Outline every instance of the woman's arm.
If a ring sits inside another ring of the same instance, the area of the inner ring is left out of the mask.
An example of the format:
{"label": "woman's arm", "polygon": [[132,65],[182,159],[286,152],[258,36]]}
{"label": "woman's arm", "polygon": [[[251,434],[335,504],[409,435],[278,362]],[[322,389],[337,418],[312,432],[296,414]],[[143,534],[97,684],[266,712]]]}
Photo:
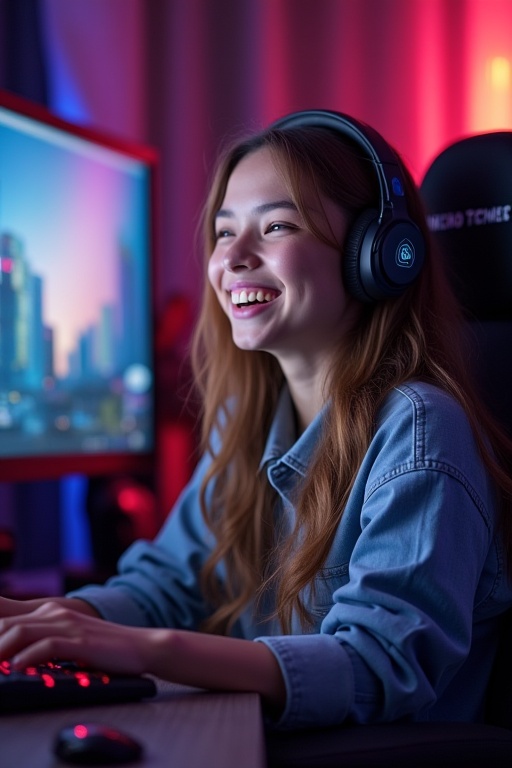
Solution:
{"label": "woman's arm", "polygon": [[284,708],[286,697],[285,682],[275,656],[269,648],[262,643],[221,636],[175,630],[167,631],[157,630],[154,639],[155,649],[154,658],[158,660],[159,676],[179,683],[216,690],[253,691],[259,693],[266,704],[277,716]]}

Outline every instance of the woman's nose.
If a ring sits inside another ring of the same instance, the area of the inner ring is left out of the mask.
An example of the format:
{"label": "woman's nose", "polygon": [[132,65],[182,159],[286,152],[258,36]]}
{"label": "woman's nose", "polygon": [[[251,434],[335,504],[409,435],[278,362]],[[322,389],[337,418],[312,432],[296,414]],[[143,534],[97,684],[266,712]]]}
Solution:
{"label": "woman's nose", "polygon": [[260,257],[252,250],[248,247],[237,243],[232,245],[224,255],[223,264],[224,269],[231,272],[236,272],[255,269],[261,262]]}

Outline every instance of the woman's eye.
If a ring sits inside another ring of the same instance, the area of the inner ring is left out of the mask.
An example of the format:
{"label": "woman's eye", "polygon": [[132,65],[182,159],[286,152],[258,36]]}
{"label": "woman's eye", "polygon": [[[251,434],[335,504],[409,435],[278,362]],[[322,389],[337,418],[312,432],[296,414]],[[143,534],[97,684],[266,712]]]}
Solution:
{"label": "woman's eye", "polygon": [[267,227],[266,232],[268,233],[273,232],[277,232],[288,229],[294,229],[293,225],[288,223],[280,222],[275,222]]}
{"label": "woman's eye", "polygon": [[233,234],[230,230],[226,229],[221,229],[216,232],[215,237],[217,240],[228,237]]}

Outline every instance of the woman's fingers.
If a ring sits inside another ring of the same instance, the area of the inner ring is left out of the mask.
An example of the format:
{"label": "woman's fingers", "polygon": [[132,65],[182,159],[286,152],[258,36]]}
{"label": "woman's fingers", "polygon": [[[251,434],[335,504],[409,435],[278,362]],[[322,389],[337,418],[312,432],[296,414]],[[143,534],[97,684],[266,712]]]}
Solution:
{"label": "woman's fingers", "polygon": [[112,672],[138,674],[147,670],[148,641],[151,631],[109,623],[97,618],[81,614],[60,604],[47,603],[29,614],[0,620],[0,659],[10,659],[16,669],[45,662],[55,658],[80,662],[87,666],[99,668]]}
{"label": "woman's fingers", "polygon": [[0,659],[12,659],[17,666],[27,663],[38,663],[56,657],[64,648],[62,640],[66,639],[67,653],[76,655],[77,651],[82,645],[88,629],[85,623],[79,615],[60,606],[48,604],[40,607],[31,613],[18,616],[5,618],[0,620]]}
{"label": "woman's fingers", "polygon": [[74,661],[81,664],[88,665],[86,661],[81,659],[81,645],[76,638],[67,638],[59,636],[46,636],[27,645],[24,645],[21,650],[15,653],[11,659],[11,664],[14,669],[23,669],[27,667],[43,664],[55,659]]}

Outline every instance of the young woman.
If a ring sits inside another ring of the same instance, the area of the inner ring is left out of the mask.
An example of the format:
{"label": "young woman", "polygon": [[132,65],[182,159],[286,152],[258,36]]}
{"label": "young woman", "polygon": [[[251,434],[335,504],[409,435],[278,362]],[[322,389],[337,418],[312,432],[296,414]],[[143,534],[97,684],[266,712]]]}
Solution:
{"label": "young woman", "polygon": [[[197,383],[203,399],[203,458],[155,542],[136,542],[121,559],[118,574],[105,585],[88,587],[64,598],[25,602],[0,600],[0,656],[21,667],[54,657],[75,659],[113,672],[150,673],[173,681],[210,688],[259,691],[270,715],[280,727],[394,720],[398,718],[477,720],[482,717],[485,692],[495,651],[499,616],[512,604],[512,587],[504,563],[512,541],[512,451],[470,387],[458,332],[459,316],[429,238],[417,191],[399,159],[377,134],[347,118],[348,129],[338,130],[330,113],[314,113],[314,117],[281,122],[230,149],[221,159],[204,212],[207,280],[193,349]],[[391,252],[401,272],[360,278],[359,269],[386,271],[388,227],[398,231]],[[376,264],[361,268],[358,241],[369,236],[376,246],[361,257]],[[386,155],[384,173],[379,163],[382,150]]]}

